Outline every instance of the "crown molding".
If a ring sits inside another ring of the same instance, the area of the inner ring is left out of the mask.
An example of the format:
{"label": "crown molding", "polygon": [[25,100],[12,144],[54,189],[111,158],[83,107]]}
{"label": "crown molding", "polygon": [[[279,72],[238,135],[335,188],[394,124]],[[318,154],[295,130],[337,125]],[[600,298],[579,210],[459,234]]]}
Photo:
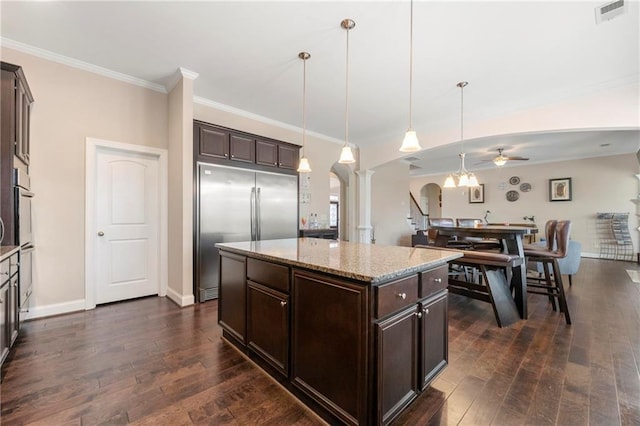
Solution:
{"label": "crown molding", "polygon": [[[299,133],[302,133],[302,128],[255,114],[224,104],[213,101],[209,99],[197,96],[194,96],[194,103],[209,107],[234,114],[243,117],[270,125]],[[341,145],[344,144],[344,141],[326,135],[311,131],[306,130],[306,134],[322,140]],[[300,143],[296,142],[296,144],[301,145]]]}
{"label": "crown molding", "polygon": [[183,79],[195,80],[199,75],[198,73],[194,72],[180,66],[167,80],[165,86],[167,93],[172,91],[179,82]]}
{"label": "crown molding", "polygon": [[165,86],[142,79],[118,72],[49,51],[19,42],[4,37],[0,37],[0,46],[10,48],[16,50],[38,57],[103,76],[134,85],[156,91],[164,94],[168,93]]}

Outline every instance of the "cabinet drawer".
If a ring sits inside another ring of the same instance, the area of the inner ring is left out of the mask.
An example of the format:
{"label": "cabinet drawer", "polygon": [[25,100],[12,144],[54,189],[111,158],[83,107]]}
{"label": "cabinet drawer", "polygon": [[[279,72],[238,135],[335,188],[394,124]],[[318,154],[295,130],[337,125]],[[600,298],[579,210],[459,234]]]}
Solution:
{"label": "cabinet drawer", "polygon": [[427,271],[421,273],[420,297],[423,298],[446,288],[448,284],[448,266],[446,265]]}
{"label": "cabinet drawer", "polygon": [[402,279],[376,287],[376,318],[380,318],[397,311],[405,307],[417,302],[418,296],[418,274]]}
{"label": "cabinet drawer", "polygon": [[290,276],[288,267],[272,263],[251,258],[248,258],[247,263],[247,278],[253,281],[283,292],[289,294],[289,280]]}

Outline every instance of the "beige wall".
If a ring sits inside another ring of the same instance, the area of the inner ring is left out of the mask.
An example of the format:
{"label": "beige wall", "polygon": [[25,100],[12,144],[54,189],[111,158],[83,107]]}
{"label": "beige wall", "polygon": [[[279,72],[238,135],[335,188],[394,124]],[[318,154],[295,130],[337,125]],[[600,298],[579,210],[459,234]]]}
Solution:
{"label": "beige wall", "polygon": [[33,204],[33,222],[36,250],[33,263],[34,272],[33,313],[37,314],[39,308],[55,305],[61,310],[84,308],[85,288],[84,247],[85,237],[85,138],[89,137],[161,148],[167,148],[167,96],[163,94],[2,47],[2,60],[22,66],[35,99],[31,124],[31,167],[32,190],[36,194]]}
{"label": "beige wall", "polygon": [[410,236],[413,231],[407,220],[410,212],[408,187],[409,188],[409,164],[400,160],[375,168],[371,180],[371,220],[375,233],[376,244],[410,246]]}
{"label": "beige wall", "polygon": [[[569,219],[573,221],[572,238],[582,243],[584,254],[597,254],[599,249],[595,226],[595,212],[630,212],[630,230],[636,253],[638,249],[638,240],[636,207],[630,200],[638,196],[639,181],[633,176],[640,171],[635,154],[613,156],[542,164],[523,165],[477,171],[478,180],[485,185],[485,204],[469,204],[467,189],[443,189],[442,217],[458,217],[483,218],[486,210],[492,211],[488,218],[490,222],[502,222],[523,223],[523,216],[535,216],[535,221],[541,228],[548,219]],[[549,178],[572,177],[572,201],[562,202],[550,202],[548,194]],[[432,182],[443,186],[446,175],[411,178],[410,188],[414,196],[419,195],[422,186]],[[510,176],[518,176],[522,182],[529,182],[533,189],[529,192],[521,192],[518,187],[509,184]],[[508,190],[517,190],[521,197],[515,202],[506,201],[505,195]],[[500,189],[500,182],[506,183],[506,189]]]}

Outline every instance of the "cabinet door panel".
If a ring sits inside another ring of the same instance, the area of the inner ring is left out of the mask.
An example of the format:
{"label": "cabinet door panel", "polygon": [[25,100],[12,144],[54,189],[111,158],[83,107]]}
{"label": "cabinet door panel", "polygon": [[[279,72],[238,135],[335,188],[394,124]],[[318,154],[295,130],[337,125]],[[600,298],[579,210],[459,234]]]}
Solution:
{"label": "cabinet door panel", "polygon": [[240,161],[253,163],[255,160],[255,143],[254,139],[245,137],[238,135],[230,135],[230,156],[232,160],[236,161]]}
{"label": "cabinet door panel", "polygon": [[289,321],[288,308],[289,299],[287,295],[270,289],[248,280],[248,310],[247,339],[248,347],[279,371],[286,377],[288,373],[288,354],[289,340],[288,325]]}
{"label": "cabinet door panel", "polygon": [[366,357],[368,345],[368,293],[366,287],[296,270],[294,272],[292,300],[291,373],[293,385],[311,398],[346,424],[367,424],[367,389],[366,382],[367,368]]}
{"label": "cabinet door panel", "polygon": [[229,133],[221,130],[201,126],[199,133],[199,154],[205,157],[228,158],[229,154]]}
{"label": "cabinet door panel", "polygon": [[245,345],[246,327],[246,257],[223,252],[220,252],[220,284],[219,321],[221,327],[235,338],[241,344]]}
{"label": "cabinet door panel", "polygon": [[422,355],[421,378],[423,391],[437,375],[446,367],[448,360],[448,330],[447,307],[447,291],[421,303],[420,308],[423,312],[421,337]]}
{"label": "cabinet door panel", "polygon": [[378,381],[377,386],[379,391],[378,398],[378,424],[388,424],[396,416],[410,403],[416,398],[418,391],[418,331],[417,304],[404,311],[376,325],[378,372]]}
{"label": "cabinet door panel", "polygon": [[277,166],[278,162],[278,144],[273,142],[261,140],[256,140],[256,163],[262,165],[273,166]]}
{"label": "cabinet door panel", "polygon": [[280,168],[293,169],[297,169],[298,163],[298,149],[287,145],[279,145],[278,150],[278,165]]}
{"label": "cabinet door panel", "polygon": [[0,365],[1,365],[9,351],[11,333],[8,329],[8,324],[10,316],[9,295],[9,283],[5,282],[0,288]]}

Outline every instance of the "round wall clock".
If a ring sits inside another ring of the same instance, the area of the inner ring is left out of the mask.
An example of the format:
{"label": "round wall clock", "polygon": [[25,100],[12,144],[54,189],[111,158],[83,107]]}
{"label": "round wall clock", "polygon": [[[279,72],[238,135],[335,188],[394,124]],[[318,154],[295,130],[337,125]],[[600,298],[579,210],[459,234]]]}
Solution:
{"label": "round wall clock", "polygon": [[531,189],[531,184],[527,183],[522,183],[520,186],[520,190],[523,192],[529,192]]}
{"label": "round wall clock", "polygon": [[518,185],[520,182],[520,178],[517,176],[513,176],[509,179],[509,183],[512,185]]}
{"label": "round wall clock", "polygon": [[506,193],[506,199],[511,202],[517,201],[519,198],[519,194],[518,192],[514,190],[511,190]]}

